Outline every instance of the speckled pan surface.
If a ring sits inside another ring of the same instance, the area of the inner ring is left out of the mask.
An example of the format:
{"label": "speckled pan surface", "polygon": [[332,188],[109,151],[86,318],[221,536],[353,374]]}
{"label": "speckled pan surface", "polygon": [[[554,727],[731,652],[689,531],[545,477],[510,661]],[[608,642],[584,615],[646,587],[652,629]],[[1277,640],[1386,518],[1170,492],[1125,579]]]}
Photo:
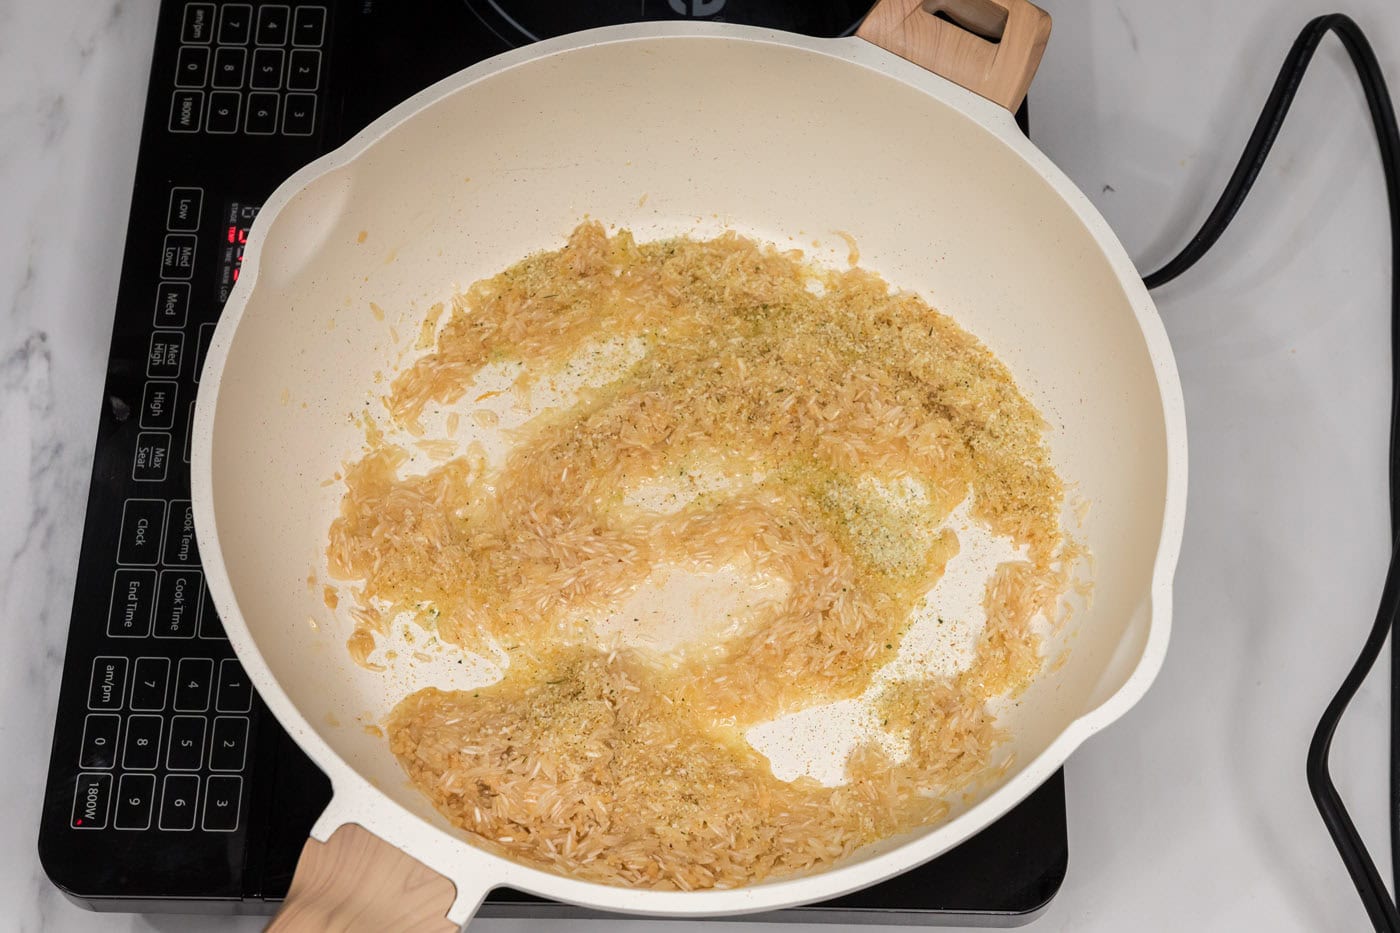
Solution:
{"label": "speckled pan surface", "polygon": [[[1186,437],[1180,386],[1167,338],[1141,280],[1112,232],[1080,192],[1016,129],[1009,112],[858,39],[822,40],[744,27],[649,23],[597,30],[540,43],[476,65],[420,93],[284,183],[265,204],[249,240],[242,277],[224,311],[207,357],[194,425],[193,500],[210,592],[236,650],[270,710],[333,781],[334,799],[312,833],[321,840],[346,821],[359,823],[455,881],[459,895],[450,917],[465,922],[488,889],[500,884],[606,910],[692,916],[765,910],[826,898],[879,881],[942,853],[997,818],[1049,776],[1083,740],[1123,714],[1142,696],[1162,664],[1170,623],[1171,587],[1185,511]],[[998,354],[1047,418],[1056,468],[1094,505],[1081,532],[1095,556],[1093,602],[1048,650],[1071,647],[1066,664],[1044,674],[1003,717],[1017,764],[945,824],[873,847],[821,874],[720,891],[681,893],[614,888],[555,876],[482,852],[457,835],[407,783],[383,740],[365,733],[357,719],[386,709],[385,680],[352,664],[341,631],[307,621],[327,615],[320,591],[307,586],[307,573],[324,566],[325,535],[340,492],[324,482],[364,441],[348,414],[375,400],[373,377],[399,350],[367,305],[422,314],[429,304],[533,251],[556,247],[585,214],[631,228],[640,238],[729,228],[781,244],[799,233],[832,249],[816,260],[844,260],[840,230],[855,235],[864,265],[950,314]]]}

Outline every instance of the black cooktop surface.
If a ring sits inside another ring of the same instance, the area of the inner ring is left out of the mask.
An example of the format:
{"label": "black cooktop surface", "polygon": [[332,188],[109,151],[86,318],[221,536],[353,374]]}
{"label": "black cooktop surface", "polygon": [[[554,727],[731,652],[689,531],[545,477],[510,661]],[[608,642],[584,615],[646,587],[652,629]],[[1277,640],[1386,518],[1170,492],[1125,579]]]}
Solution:
{"label": "black cooktop surface", "polygon": [[[189,430],[200,365],[218,314],[240,270],[243,240],[262,200],[292,171],[338,145],[400,100],[458,69],[534,39],[616,22],[676,18],[738,22],[835,37],[853,32],[868,3],[761,0],[613,0],[583,5],[530,0],[444,0],[295,3],[167,2],[160,12],[40,835],[40,855],[49,877],[74,901],[100,910],[270,913],[284,895],[309,828],[329,797],[329,784],[264,709],[242,673],[205,591],[189,503]],[[1055,896],[1067,867],[1063,777],[1057,774],[1019,806],[957,849],[892,881],[825,903],[769,915],[776,920],[876,920],[886,923],[1010,925],[1030,919]],[[506,889],[490,895],[481,916],[576,917],[582,912]]]}
{"label": "black cooktop surface", "polygon": [[852,33],[870,6],[870,2],[804,2],[800,0],[596,0],[590,3],[566,4],[541,0],[466,0],[469,6],[493,32],[511,44],[520,44],[594,27],[639,21],[669,19],[694,19],[727,22],[776,28],[817,36],[832,37]]}

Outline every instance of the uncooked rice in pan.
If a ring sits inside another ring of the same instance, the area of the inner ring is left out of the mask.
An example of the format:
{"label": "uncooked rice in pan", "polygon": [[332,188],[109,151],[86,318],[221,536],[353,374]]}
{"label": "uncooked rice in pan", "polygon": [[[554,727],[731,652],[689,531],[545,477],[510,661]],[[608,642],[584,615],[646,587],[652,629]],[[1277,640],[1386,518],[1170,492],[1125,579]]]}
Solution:
{"label": "uncooked rice in pan", "polygon": [[[645,351],[566,408],[530,420],[499,468],[430,437],[418,442],[435,460],[425,474],[402,470],[411,452],[372,431],[368,452],[346,472],[341,510],[329,532],[329,568],[354,594],[351,653],[365,665],[392,619],[407,613],[446,644],[477,653],[506,645],[511,661],[501,682],[473,691],[420,690],[400,702],[385,725],[392,750],[414,783],[450,821],[488,849],[580,879],[661,889],[731,887],[827,866],[869,842],[942,819],[956,796],[988,773],[1000,734],[986,701],[1022,691],[1043,663],[1031,621],[1056,614],[1077,549],[1059,526],[1064,487],[1049,462],[1040,417],[993,354],[948,318],[866,270],[828,270],[735,234],[640,243],[591,221],[578,227],[561,250],[536,254],[431,311],[419,344],[429,350],[397,376],[386,401],[394,424],[417,438],[424,414],[462,401],[485,366],[505,360],[522,364],[521,384],[547,379],[590,342],[638,340]],[[999,564],[986,587],[986,621],[971,666],[954,675],[905,677],[879,688],[880,726],[909,749],[898,761],[872,739],[852,751],[839,786],[779,778],[745,738],[747,728],[817,703],[859,696],[894,655],[913,610],[960,548],[946,519],[965,500],[974,520],[1023,548],[1024,558]],[[594,621],[666,567],[705,571],[730,565],[787,586],[716,640],[661,653],[605,637]],[[701,473],[737,480],[668,511],[638,507],[627,491]],[[922,494],[897,502],[873,493],[871,482],[915,482]]]}

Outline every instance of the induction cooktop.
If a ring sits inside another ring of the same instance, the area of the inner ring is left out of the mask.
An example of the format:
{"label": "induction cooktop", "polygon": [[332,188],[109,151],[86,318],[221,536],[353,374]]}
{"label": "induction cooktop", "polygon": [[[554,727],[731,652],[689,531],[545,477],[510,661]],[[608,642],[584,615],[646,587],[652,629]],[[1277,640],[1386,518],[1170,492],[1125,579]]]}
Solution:
{"label": "induction cooktop", "polygon": [[[202,361],[220,310],[239,274],[244,241],[262,200],[292,171],[339,145],[389,107],[442,77],[515,46],[579,29],[630,21],[680,18],[745,23],[832,37],[853,33],[869,3],[762,0],[614,0],[581,4],[518,0],[444,0],[289,3],[167,2],[160,9],[45,799],[38,843],[46,873],[73,901],[96,910],[269,914],[284,897],[307,832],[329,798],[329,783],[264,709],[233,654],[205,589],[190,507],[190,428]],[[902,924],[1009,926],[1028,921],[1043,909],[1061,886],[1068,859],[1062,772],[1001,819],[953,851],[896,879],[827,902],[766,915],[774,921],[859,921]],[[500,888],[489,896],[479,916],[579,918],[585,911]]]}

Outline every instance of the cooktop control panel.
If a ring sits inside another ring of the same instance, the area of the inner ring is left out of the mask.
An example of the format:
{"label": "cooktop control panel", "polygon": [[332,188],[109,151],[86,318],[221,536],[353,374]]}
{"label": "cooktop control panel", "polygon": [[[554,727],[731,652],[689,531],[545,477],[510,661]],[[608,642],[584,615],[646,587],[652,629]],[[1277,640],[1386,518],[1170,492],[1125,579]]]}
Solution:
{"label": "cooktop control panel", "polygon": [[[52,879],[71,894],[102,905],[152,909],[188,899],[233,906],[283,894],[306,831],[328,797],[328,784],[267,715],[233,652],[206,590],[191,508],[189,473],[191,429],[201,367],[220,311],[240,273],[243,247],[260,202],[283,178],[324,151],[334,9],[324,3],[166,3],[161,10],[120,287],[40,838],[41,857]],[[284,831],[301,839],[282,847],[277,841]],[[285,765],[292,756],[300,761],[293,781]],[[294,799],[305,812],[285,812]]]}

